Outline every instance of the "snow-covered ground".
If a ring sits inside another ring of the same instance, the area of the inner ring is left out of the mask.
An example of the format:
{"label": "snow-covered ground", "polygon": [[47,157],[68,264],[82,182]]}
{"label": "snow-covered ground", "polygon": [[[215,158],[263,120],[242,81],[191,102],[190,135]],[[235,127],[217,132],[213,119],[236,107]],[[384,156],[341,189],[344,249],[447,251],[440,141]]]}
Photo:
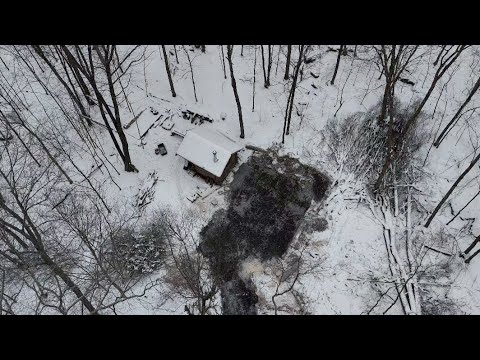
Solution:
{"label": "snow-covered ground", "polygon": [[[180,110],[187,109],[208,115],[214,123],[205,122],[202,127],[219,130],[242,146],[250,144],[263,148],[278,147],[280,155],[290,155],[334,178],[334,168],[325,154],[325,137],[322,131],[330,119],[341,119],[360,111],[365,111],[382,100],[384,81],[375,65],[350,56],[342,58],[334,86],[329,84],[338,54],[327,51],[327,46],[312,46],[308,56],[317,58],[306,66],[296,94],[290,133],[280,145],[288,93],[287,81],[283,80],[286,46],[282,47],[277,66],[278,46],[274,47],[271,86],[264,89],[260,52],[257,46],[255,97],[255,110],[252,111],[253,69],[255,46],[244,46],[242,57],[239,46],[235,46],[233,58],[235,76],[243,112],[245,138],[241,140],[236,104],[230,81],[228,63],[225,64],[227,76],[225,80],[219,45],[207,45],[205,54],[197,48],[191,53],[198,102],[195,101],[187,58],[177,45],[179,65],[174,55],[169,55],[177,97],[172,98],[161,51],[157,45],[147,47],[145,67],[137,66],[128,88],[128,97],[134,112],[123,105],[121,115],[124,125],[144,110],[137,121],[126,131],[132,160],[139,173],[124,172],[121,159],[116,155],[108,156],[118,171],[110,171],[111,179],[103,168],[93,175],[93,181],[106,187],[109,201],[125,201],[134,207],[136,194],[150,185],[149,174],[155,171],[158,177],[151,203],[146,206],[145,213],[168,206],[178,210],[197,209],[208,217],[225,204],[224,189],[233,178],[231,173],[223,185],[211,187],[201,178],[183,170],[184,160],[175,154],[182,140],[160,126],[152,127],[142,141],[140,137],[160,115],[170,111],[175,130],[183,133],[197,126],[182,118]],[[301,278],[296,286],[308,302],[307,311],[314,314],[365,314],[379,298],[379,291],[370,279],[388,275],[388,264],[382,228],[366,204],[347,199],[342,194],[348,183],[329,188],[328,198],[315,210],[316,216],[326,218],[328,229],[310,235],[308,244],[309,262],[317,265],[316,271]],[[420,157],[428,157],[418,199],[427,210],[431,211],[467,165],[472,153],[479,145],[471,130],[479,125],[474,115],[465,126],[458,126],[439,148],[422,147]],[[452,216],[447,205],[437,216],[425,234],[434,234],[441,228],[454,239],[445,246],[455,255],[453,279],[449,296],[460,304],[462,312],[480,314],[480,257],[475,258],[468,266],[458,259],[458,251],[463,251],[480,232],[479,219],[472,221],[471,232],[460,232],[467,222],[458,218],[446,226]],[[478,74],[479,66],[471,48],[462,56],[458,66],[451,70],[436,87],[424,110],[428,116],[420,124],[431,136],[428,145],[440,127],[451,119],[476,79],[471,74]],[[183,303],[174,300],[162,301],[156,298],[158,292],[151,290],[141,299],[133,299],[118,306],[117,312],[128,314],[157,314],[184,313]],[[406,105],[426,93],[434,70],[432,56],[411,69],[414,86],[398,82],[395,95]],[[257,287],[259,295],[267,304],[274,290],[269,264],[254,263],[248,273]],[[453,209],[458,212],[479,189],[478,169],[474,169],[450,197]],[[480,207],[479,196],[462,213],[462,218],[477,218]],[[100,141],[107,155],[117,154],[106,130],[99,128],[103,137]],[[90,157],[79,151],[78,164],[87,172],[94,163]],[[200,189],[210,196],[192,203],[186,198]],[[164,143],[168,152],[166,156],[156,155],[154,151],[159,143]],[[239,165],[247,160],[253,151],[245,149],[239,153]],[[272,308],[260,302],[259,313],[273,313]],[[402,314],[402,308],[397,303],[388,314]],[[431,253],[431,262],[440,261],[443,255]],[[102,122],[97,110],[91,109],[97,122]],[[296,60],[297,51],[295,46],[291,57]],[[304,105],[301,117],[295,112]],[[151,107],[158,111],[158,116],[151,113]],[[220,119],[222,112],[226,114],[225,120]],[[473,98],[471,106],[480,100]]]}

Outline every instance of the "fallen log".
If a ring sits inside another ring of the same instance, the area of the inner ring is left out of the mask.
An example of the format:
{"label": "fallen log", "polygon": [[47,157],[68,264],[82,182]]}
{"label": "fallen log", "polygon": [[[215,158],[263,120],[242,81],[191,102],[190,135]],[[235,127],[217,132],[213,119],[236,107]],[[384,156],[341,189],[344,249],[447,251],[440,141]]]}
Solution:
{"label": "fallen log", "polygon": [[264,149],[251,145],[246,145],[245,148],[250,150],[266,153],[268,153],[268,151]]}
{"label": "fallen log", "polygon": [[412,86],[416,84],[412,81],[406,78],[400,78],[399,80],[404,83],[409,85],[413,85]]}
{"label": "fallen log", "polygon": [[447,256],[453,256],[453,254],[448,253],[434,248],[426,245],[424,246],[429,249],[438,253],[440,253]]}
{"label": "fallen log", "polygon": [[186,134],[183,133],[177,130],[172,130],[171,132],[171,136],[175,135],[180,137],[184,138]]}
{"label": "fallen log", "polygon": [[128,129],[133,123],[135,123],[145,110],[146,109],[144,109],[127,124],[123,126],[124,129]]}
{"label": "fallen log", "polygon": [[150,126],[140,137],[140,139],[143,139],[148,133],[150,129],[154,127],[159,120],[164,116],[162,115],[160,115]]}

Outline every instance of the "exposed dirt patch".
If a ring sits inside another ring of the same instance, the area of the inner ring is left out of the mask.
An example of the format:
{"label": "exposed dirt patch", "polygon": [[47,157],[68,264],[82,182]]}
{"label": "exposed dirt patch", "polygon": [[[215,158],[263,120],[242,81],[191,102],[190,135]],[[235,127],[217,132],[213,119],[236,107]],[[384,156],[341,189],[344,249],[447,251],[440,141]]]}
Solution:
{"label": "exposed dirt patch", "polygon": [[251,157],[248,162],[241,165],[230,186],[230,204],[228,210],[218,210],[201,233],[202,241],[200,249],[210,260],[212,271],[216,280],[222,288],[225,314],[251,314],[256,312],[252,308],[257,301],[254,289],[238,277],[239,264],[249,256],[253,256],[263,260],[282,256],[286,251],[312,200],[318,201],[323,198],[330,183],[328,178],[311,167],[301,164],[298,160],[287,157],[277,157],[263,153]]}

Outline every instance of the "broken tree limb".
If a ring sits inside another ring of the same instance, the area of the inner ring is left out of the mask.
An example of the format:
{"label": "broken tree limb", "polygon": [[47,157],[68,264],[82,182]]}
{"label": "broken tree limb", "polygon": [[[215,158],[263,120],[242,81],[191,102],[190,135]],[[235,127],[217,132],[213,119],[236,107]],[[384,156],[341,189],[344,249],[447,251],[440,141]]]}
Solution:
{"label": "broken tree limb", "polygon": [[453,256],[453,254],[445,252],[446,251],[439,250],[435,248],[425,245],[425,247],[431,250],[444,255],[449,256]]}
{"label": "broken tree limb", "polygon": [[123,126],[124,129],[128,129],[131,125],[135,123],[143,113],[146,110],[144,109],[127,124]]}
{"label": "broken tree limb", "polygon": [[258,147],[251,145],[246,145],[245,148],[250,150],[266,153],[268,153],[268,151]]}
{"label": "broken tree limb", "polygon": [[434,210],[430,217],[428,219],[424,227],[428,228],[428,227],[440,209],[447,200],[451,194],[455,189],[457,186],[469,172],[477,163],[480,159],[480,154],[473,159],[469,165],[458,178],[445,195]]}
{"label": "broken tree limb", "polygon": [[205,195],[202,196],[202,199],[205,199],[211,195],[216,192],[221,188],[219,187],[217,188],[216,188],[213,190],[209,192]]}
{"label": "broken tree limb", "polygon": [[155,193],[155,187],[158,181],[164,181],[159,179],[157,173],[154,171],[148,174],[146,181],[150,184],[144,184],[143,188],[138,190],[140,191],[135,195],[136,202],[136,206],[141,209],[142,209],[146,206],[151,203],[154,197]]}
{"label": "broken tree limb", "polygon": [[184,138],[186,134],[181,132],[177,130],[172,130],[171,132],[171,136],[175,135],[180,137]]}
{"label": "broken tree limb", "polygon": [[479,249],[468,258],[465,261],[465,263],[468,263],[466,264],[470,263],[470,262],[474,257],[480,253],[480,249]]}
{"label": "broken tree limb", "polygon": [[162,115],[160,115],[149,127],[140,137],[141,140],[147,135],[150,129],[154,127],[159,120],[164,116]]}
{"label": "broken tree limb", "polygon": [[[464,207],[460,210],[459,211],[446,225],[449,225],[454,219],[458,217],[463,210],[480,194],[480,190],[479,190],[474,197],[472,197]],[[450,205],[451,207],[451,202]],[[453,211],[453,208],[452,209]]]}
{"label": "broken tree limb", "polygon": [[[65,196],[62,199],[62,200],[52,207],[52,210],[56,208],[62,204],[74,190],[76,188],[72,188],[69,192],[67,192]],[[84,181],[91,177],[97,170],[101,168],[104,164],[103,163],[99,165],[86,176],[80,183],[80,184]],[[108,207],[107,208],[108,210]]]}

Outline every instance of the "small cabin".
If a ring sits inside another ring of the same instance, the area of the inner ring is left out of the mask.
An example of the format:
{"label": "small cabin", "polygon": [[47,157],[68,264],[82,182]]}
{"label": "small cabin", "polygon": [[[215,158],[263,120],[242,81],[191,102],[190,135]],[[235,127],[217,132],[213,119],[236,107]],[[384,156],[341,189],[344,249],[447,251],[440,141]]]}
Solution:
{"label": "small cabin", "polygon": [[188,162],[188,166],[201,175],[212,180],[215,184],[221,184],[237,162],[237,153],[243,148],[230,138],[218,131],[209,129],[204,127],[200,127],[187,131],[180,146],[176,153]]}

